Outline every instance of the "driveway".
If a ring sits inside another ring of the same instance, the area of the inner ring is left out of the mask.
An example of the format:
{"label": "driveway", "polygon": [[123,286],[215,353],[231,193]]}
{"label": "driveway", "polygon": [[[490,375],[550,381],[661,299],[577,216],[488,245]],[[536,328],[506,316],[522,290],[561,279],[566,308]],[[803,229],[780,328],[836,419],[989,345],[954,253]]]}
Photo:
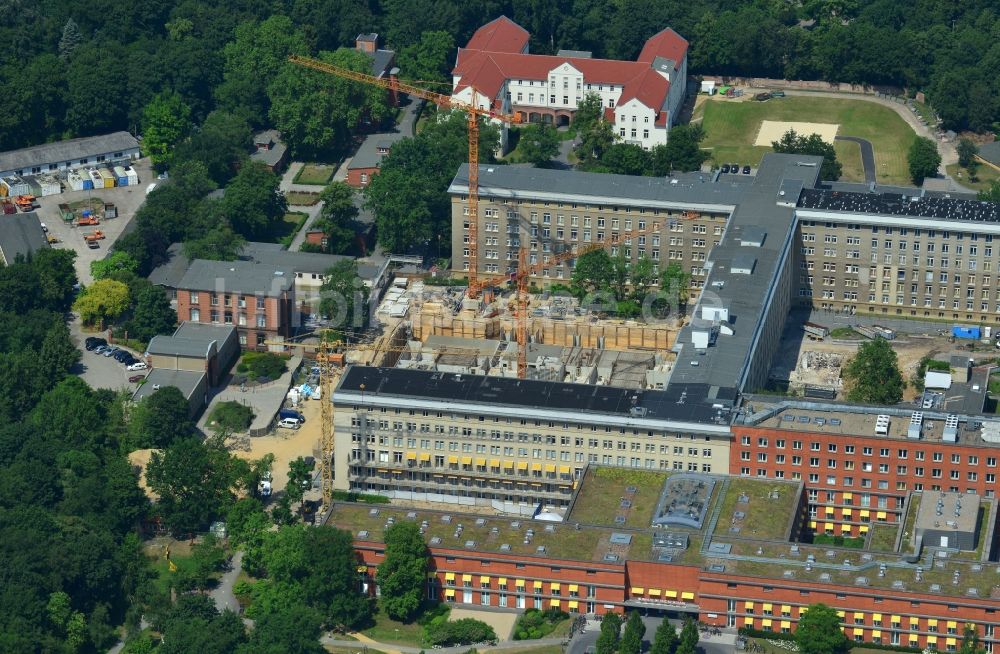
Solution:
{"label": "driveway", "polygon": [[872,184],[876,182],[876,169],[873,146],[871,142],[862,138],[847,136],[836,136],[834,140],[853,142],[859,144],[860,148],[866,184]]}
{"label": "driveway", "polygon": [[[128,377],[138,374],[146,374],[142,371],[136,372],[126,371],[125,367],[113,358],[89,352],[84,349],[84,339],[89,336],[100,336],[107,339],[107,334],[100,332],[83,332],[78,316],[74,315],[69,324],[72,339],[81,352],[81,361],[70,371],[85,381],[91,388],[98,389],[118,390],[127,389],[130,393],[136,389],[136,384],[128,382]],[[130,350],[137,358],[141,358],[142,353]]]}
{"label": "driveway", "polygon": [[233,587],[242,569],[243,550],[240,550],[235,552],[231,560],[229,570],[223,573],[217,586],[209,592],[209,595],[215,603],[217,609],[222,612],[228,609],[238,614],[240,613],[240,605],[233,591]]}

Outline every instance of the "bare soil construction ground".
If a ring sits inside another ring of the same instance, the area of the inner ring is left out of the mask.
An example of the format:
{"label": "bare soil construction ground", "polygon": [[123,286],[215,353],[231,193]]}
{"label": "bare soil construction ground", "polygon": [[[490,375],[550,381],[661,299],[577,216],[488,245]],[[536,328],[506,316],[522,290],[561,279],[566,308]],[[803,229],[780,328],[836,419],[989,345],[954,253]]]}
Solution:
{"label": "bare soil construction ground", "polygon": [[322,431],[321,400],[311,400],[299,404],[299,410],[307,420],[298,430],[278,429],[272,434],[267,436],[250,438],[250,451],[235,451],[234,454],[242,459],[251,460],[259,459],[269,453],[274,454],[275,458],[272,466],[273,486],[275,492],[282,491],[288,482],[289,463],[299,457],[316,456],[320,447]]}

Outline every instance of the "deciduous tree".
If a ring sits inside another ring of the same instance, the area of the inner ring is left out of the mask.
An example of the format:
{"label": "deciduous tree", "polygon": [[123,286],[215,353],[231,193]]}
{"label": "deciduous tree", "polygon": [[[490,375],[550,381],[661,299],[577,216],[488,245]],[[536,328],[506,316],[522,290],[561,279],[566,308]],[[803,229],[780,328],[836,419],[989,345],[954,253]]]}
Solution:
{"label": "deciduous tree", "polygon": [[679,642],[675,626],[670,621],[668,618],[664,617],[661,622],[656,631],[651,649],[650,654],[675,654]]}
{"label": "deciduous tree", "polygon": [[150,285],[138,291],[132,313],[132,317],[128,322],[127,327],[130,337],[147,342],[156,335],[172,333],[177,323],[177,315],[163,289]]}
{"label": "deciduous tree", "polygon": [[156,95],[144,108],[142,123],[143,132],[142,149],[144,155],[150,157],[154,165],[162,167],[170,162],[173,148],[191,129],[191,109],[176,91],[166,90]]}
{"label": "deciduous tree", "polygon": [[645,633],[645,626],[639,613],[633,610],[629,613],[621,640],[619,654],[640,654],[642,647],[642,640]]}
{"label": "deciduous tree", "polygon": [[95,280],[103,279],[112,276],[112,273],[123,271],[129,273],[135,274],[138,269],[138,262],[131,255],[126,252],[116,250],[103,259],[93,261],[90,265],[91,274]]}
{"label": "deciduous tree", "polygon": [[324,189],[320,198],[323,204],[319,217],[313,224],[313,228],[322,230],[327,239],[327,251],[334,254],[343,254],[354,248],[357,229],[356,220],[359,212],[355,202],[355,190],[344,182],[333,182]]}
{"label": "deciduous tree", "polygon": [[887,340],[879,338],[861,343],[856,355],[843,370],[843,375],[849,384],[848,397],[849,401],[879,404],[894,404],[900,402],[905,385],[898,367],[897,356]]}
{"label": "deciduous tree", "polygon": [[419,41],[402,49],[399,56],[399,66],[403,77],[408,80],[447,81],[447,75],[451,56],[455,50],[455,42],[452,34],[446,31],[425,31],[421,33]]}
{"label": "deciduous tree", "polygon": [[610,286],[614,273],[614,264],[610,256],[603,248],[582,254],[576,261],[571,278],[571,286],[579,295],[604,289]]}
{"label": "deciduous tree", "polygon": [[660,291],[669,306],[679,310],[686,307],[689,296],[690,274],[685,271],[680,264],[674,262],[669,264],[662,270],[660,278]]}
{"label": "deciduous tree", "polygon": [[164,452],[154,452],[147,467],[146,476],[148,485],[159,497],[156,510],[174,534],[180,535],[205,530],[213,519],[225,514],[233,503],[234,466],[229,455],[226,451],[209,447],[196,438],[183,438],[175,441]]}
{"label": "deciduous tree", "polygon": [[425,592],[429,554],[422,535],[416,523],[408,522],[398,522],[385,531],[385,558],[378,568],[377,577],[382,596],[381,607],[391,619],[408,622],[419,612]]}
{"label": "deciduous tree", "polygon": [[960,166],[969,169],[972,165],[979,150],[975,142],[970,139],[962,137],[958,142],[956,148]]}
{"label": "deciduous tree", "polygon": [[92,325],[98,322],[113,321],[128,309],[130,302],[128,286],[124,283],[109,279],[103,279],[95,282],[84,290],[78,297],[72,308],[80,314],[81,319],[85,324]]}
{"label": "deciduous tree", "polygon": [[546,123],[539,123],[525,126],[521,128],[517,149],[523,161],[533,164],[537,167],[546,167],[559,154],[560,142],[559,136],[554,127]]}
{"label": "deciduous tree", "polygon": [[221,201],[221,209],[236,233],[248,239],[260,238],[266,235],[276,222],[282,220],[287,207],[285,197],[279,190],[280,178],[263,163],[252,161],[243,165],[237,174],[226,187],[225,194]]}
{"label": "deciduous tree", "polygon": [[601,621],[600,634],[595,645],[597,654],[615,654],[619,645],[622,622],[619,614],[612,612],[607,612]]}
{"label": "deciduous tree", "polygon": [[908,150],[908,167],[911,180],[915,185],[920,186],[926,177],[934,177],[938,174],[938,170],[941,163],[941,158],[935,143],[926,137],[916,137]]}
{"label": "deciduous tree", "polygon": [[842,166],[836,157],[836,153],[832,144],[826,142],[817,134],[811,134],[807,136],[797,134],[794,130],[788,130],[779,141],[772,142],[772,149],[777,153],[814,155],[823,157],[823,162],[820,172],[820,179],[834,181],[840,178]]}
{"label": "deciduous tree", "polygon": [[324,272],[324,281],[321,287],[320,312],[330,320],[333,326],[356,329],[364,326],[367,322],[367,303],[368,291],[358,277],[357,261],[344,259]]}
{"label": "deciduous tree", "polygon": [[177,441],[191,434],[194,424],[190,418],[190,407],[188,401],[176,386],[165,386],[140,401],[133,410],[129,420],[128,429],[131,441],[138,448],[167,448]]}
{"label": "deciduous tree", "polygon": [[849,649],[850,643],[845,634],[841,631],[840,624],[841,620],[834,609],[823,604],[812,604],[800,616],[799,622],[795,634],[795,640],[801,654],[845,654]]}

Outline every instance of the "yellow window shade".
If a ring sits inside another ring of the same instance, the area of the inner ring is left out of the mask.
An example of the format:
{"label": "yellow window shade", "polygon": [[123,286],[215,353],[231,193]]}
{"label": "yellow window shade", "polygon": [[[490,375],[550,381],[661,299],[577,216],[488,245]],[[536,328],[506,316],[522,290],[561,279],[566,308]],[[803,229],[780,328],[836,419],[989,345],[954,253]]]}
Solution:
{"label": "yellow window shade", "polygon": [[824,526],[825,531],[826,530],[831,530],[834,528],[834,524],[830,522],[826,522]]}
{"label": "yellow window shade", "polygon": [[550,606],[556,608],[560,607],[560,600],[558,599],[551,599],[550,602]]}
{"label": "yellow window shade", "polygon": [[845,611],[839,610],[836,612],[838,617],[843,618],[845,618]]}
{"label": "yellow window shade", "polygon": [[791,625],[790,621],[781,621],[780,626],[783,629],[790,629]]}
{"label": "yellow window shade", "polygon": [[761,626],[764,627],[768,627],[772,626],[772,620],[767,618],[763,618],[761,622]]}
{"label": "yellow window shade", "polygon": [[649,590],[649,595],[652,597],[659,597],[661,594],[661,589],[651,588]]}
{"label": "yellow window shade", "polygon": [[827,516],[832,516],[834,513],[834,508],[829,506],[825,507],[825,512]]}
{"label": "yellow window shade", "polygon": [[864,631],[863,629],[859,628],[854,628],[853,631],[853,635],[858,636],[859,636],[863,635]]}
{"label": "yellow window shade", "polygon": [[850,533],[852,529],[852,526],[847,524],[840,524],[840,529],[842,533]]}
{"label": "yellow window shade", "polygon": [[432,456],[428,453],[421,453],[419,456],[419,460],[422,461],[430,461],[431,457]]}
{"label": "yellow window shade", "polygon": [[844,492],[841,497],[845,500],[849,500],[853,499],[853,494],[850,492]]}
{"label": "yellow window shade", "polygon": [[789,605],[781,605],[781,612],[784,613],[790,613],[791,611],[791,606]]}
{"label": "yellow window shade", "polygon": [[876,622],[881,621],[883,617],[881,613],[875,613],[873,614],[872,615],[872,620]]}
{"label": "yellow window shade", "polygon": [[448,598],[453,598],[455,595],[455,590],[453,589],[446,589],[445,592],[445,596]]}
{"label": "yellow window shade", "polygon": [[878,511],[876,515],[877,520],[878,519],[886,519],[887,515],[887,513],[883,511]]}
{"label": "yellow window shade", "polygon": [[956,644],[956,639],[954,638],[947,638],[946,641],[946,646],[955,646]]}
{"label": "yellow window shade", "polygon": [[947,621],[946,625],[948,629],[957,629],[957,622],[953,621]]}
{"label": "yellow window shade", "polygon": [[572,470],[570,466],[560,466],[559,469],[559,473],[562,474],[571,474]]}
{"label": "yellow window shade", "polygon": [[513,469],[514,467],[514,462],[510,461],[503,461],[502,464],[502,468],[507,469]]}
{"label": "yellow window shade", "polygon": [[744,604],[744,608],[748,610],[752,610],[754,607],[754,602],[750,601],[746,601]]}
{"label": "yellow window shade", "polygon": [[763,611],[772,611],[774,606],[770,603],[764,603],[762,606]]}
{"label": "yellow window shade", "polygon": [[870,517],[870,511],[866,509],[863,509],[859,511],[859,513],[860,517],[864,518],[866,517]]}
{"label": "yellow window shade", "polygon": [[938,620],[936,619],[928,619],[927,622],[928,627],[937,627],[938,625]]}
{"label": "yellow window shade", "polygon": [[861,525],[859,528],[859,532],[863,534],[869,532],[869,527],[866,525]]}
{"label": "yellow window shade", "polygon": [[694,598],[694,593],[692,592],[682,592],[681,597],[682,600],[693,600]]}
{"label": "yellow window shade", "polygon": [[407,460],[416,460],[417,456],[417,453],[413,452],[408,452],[406,456]]}
{"label": "yellow window shade", "polygon": [[532,463],[531,468],[532,471],[539,471],[539,473],[542,469],[542,465],[539,463]]}
{"label": "yellow window shade", "polygon": [[561,584],[559,583],[551,583],[550,585],[550,589],[552,592],[561,590]]}
{"label": "yellow window shade", "polygon": [[901,617],[897,615],[892,615],[890,618],[890,622],[894,624],[899,624],[901,621]]}
{"label": "yellow window shade", "polygon": [[816,521],[810,521],[809,526],[811,529],[815,529],[817,525]]}
{"label": "yellow window shade", "polygon": [[913,617],[909,617],[909,622],[911,627],[917,627],[919,624],[919,618]]}
{"label": "yellow window shade", "polygon": [[526,583],[524,579],[517,579],[515,582],[515,586],[521,588],[525,587],[525,583]]}
{"label": "yellow window shade", "polygon": [[480,579],[480,583],[484,583],[486,584],[490,583],[490,579],[491,580],[489,576],[481,576]]}
{"label": "yellow window shade", "polygon": [[446,581],[454,581],[455,579],[455,573],[451,572],[447,572],[445,576]]}
{"label": "yellow window shade", "polygon": [[520,470],[527,470],[528,466],[529,465],[525,462],[518,462],[517,465],[517,469]]}
{"label": "yellow window shade", "polygon": [[501,578],[498,578],[498,583],[501,587],[502,586],[507,584],[507,578],[503,577],[499,577]]}
{"label": "yellow window shade", "polygon": [[640,595],[644,594],[645,590],[643,587],[632,587],[631,590],[631,594],[634,595]]}
{"label": "yellow window shade", "polygon": [[534,487],[541,487],[542,485],[541,483],[537,482],[531,482],[531,486]]}
{"label": "yellow window shade", "polygon": [[463,582],[467,581],[471,582],[472,580],[472,575],[470,574],[463,574],[462,576],[462,580]]}
{"label": "yellow window shade", "polygon": [[908,637],[910,643],[917,643],[919,640],[919,636],[915,634],[910,634]]}
{"label": "yellow window shade", "polygon": [[490,467],[495,468],[499,468],[501,464],[500,465],[500,460],[490,460]]}
{"label": "yellow window shade", "polygon": [[754,618],[752,617],[744,617],[744,625],[751,626],[751,628],[754,624]]}
{"label": "yellow window shade", "polygon": [[457,464],[459,460],[457,456],[449,456],[448,459],[449,464]]}
{"label": "yellow window shade", "polygon": [[575,609],[579,607],[579,602],[574,600],[572,600],[568,602],[567,607],[571,609]]}
{"label": "yellow window shade", "polygon": [[671,590],[666,590],[664,593],[665,596],[672,599],[677,598],[677,591]]}
{"label": "yellow window shade", "polygon": [[546,464],[545,467],[545,472],[548,473],[555,473],[557,468],[556,469],[556,465],[552,464]]}
{"label": "yellow window shade", "polygon": [[873,638],[881,638],[882,633],[881,630],[873,630],[871,634],[872,639]]}
{"label": "yellow window shade", "polygon": [[472,457],[462,457],[461,460],[462,465],[471,465],[472,463]]}
{"label": "yellow window shade", "polygon": [[929,645],[933,645],[937,643],[937,637],[935,636],[928,636],[927,639],[927,644]]}
{"label": "yellow window shade", "polygon": [[539,590],[541,590],[542,586],[542,582],[540,581],[534,581],[533,584],[534,589]]}
{"label": "yellow window shade", "polygon": [[387,469],[381,468],[377,470],[377,472],[382,473],[387,473],[390,471]]}
{"label": "yellow window shade", "polygon": [[852,617],[856,620],[860,619],[864,619],[864,613],[862,612],[854,612]]}
{"label": "yellow window shade", "polygon": [[842,511],[843,516],[846,517],[852,517],[853,514],[853,510],[849,508],[844,508]]}
{"label": "yellow window shade", "polygon": [[400,470],[392,470],[392,474],[394,475],[398,475],[402,474],[402,471]]}
{"label": "yellow window shade", "polygon": [[485,467],[487,464],[487,460],[484,458],[476,458],[475,463],[477,466],[481,466]]}
{"label": "yellow window shade", "polygon": [[578,592],[579,588],[577,584],[570,584],[568,587],[568,591],[571,592]]}

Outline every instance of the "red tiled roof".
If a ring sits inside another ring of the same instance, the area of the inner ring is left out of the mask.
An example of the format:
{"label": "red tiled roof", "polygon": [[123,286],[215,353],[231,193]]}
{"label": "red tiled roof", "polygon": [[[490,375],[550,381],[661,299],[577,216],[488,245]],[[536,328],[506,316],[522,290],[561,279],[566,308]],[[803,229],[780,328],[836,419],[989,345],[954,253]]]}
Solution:
{"label": "red tiled roof", "polygon": [[481,70],[492,71],[489,67],[484,68],[484,61],[490,60],[506,79],[547,80],[549,72],[566,62],[582,73],[587,83],[623,85],[650,69],[648,65],[636,62],[541,55],[486,52],[482,51],[477,52],[466,49],[460,53],[459,61],[452,74],[462,77],[456,91],[472,84],[485,93],[498,92],[502,82],[493,84],[492,74],[488,74],[485,79],[480,80]]}
{"label": "red tiled roof", "polygon": [[466,49],[477,50],[484,50],[494,52],[521,53],[530,38],[530,33],[505,16],[501,16],[496,19],[484,25],[477,30],[466,45]]}
{"label": "red tiled roof", "polygon": [[679,68],[688,48],[688,42],[671,28],[667,28],[648,39],[639,55],[637,61],[649,64],[658,56],[673,60]]}
{"label": "red tiled roof", "polygon": [[651,68],[646,67],[642,73],[633,79],[624,87],[623,91],[616,104],[620,106],[633,99],[637,99],[644,105],[657,111],[661,108],[669,90],[669,82],[660,74]]}

